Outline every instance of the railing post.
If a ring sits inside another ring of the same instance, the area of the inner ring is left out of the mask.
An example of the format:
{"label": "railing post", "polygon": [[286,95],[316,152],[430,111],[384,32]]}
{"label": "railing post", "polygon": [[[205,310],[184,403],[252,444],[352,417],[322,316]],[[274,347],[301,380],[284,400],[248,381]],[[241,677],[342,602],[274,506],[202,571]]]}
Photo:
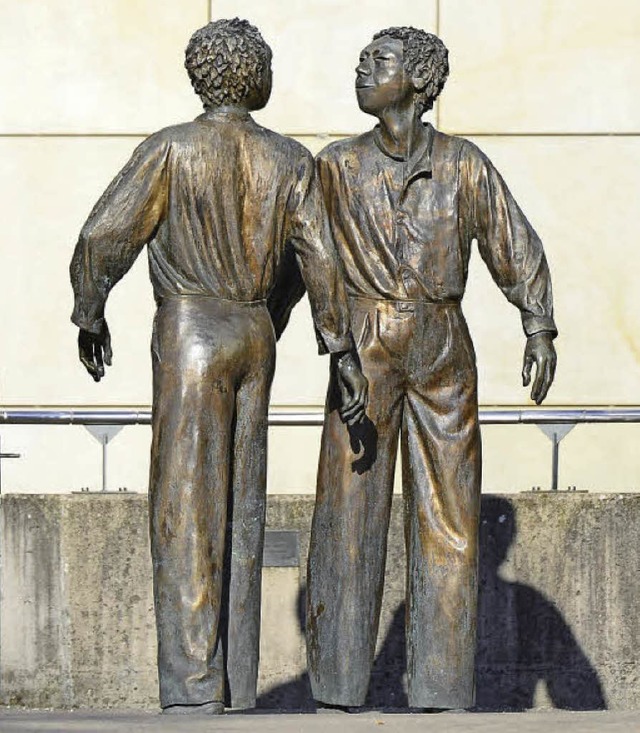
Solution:
{"label": "railing post", "polygon": [[125,425],[94,424],[89,425],[84,426],[92,436],[101,443],[102,449],[102,492],[107,492],[107,475],[108,459],[107,448],[109,443],[122,429]]}
{"label": "railing post", "polygon": [[538,425],[539,429],[552,441],[552,464],[551,491],[558,491],[559,461],[559,448],[561,440],[575,427],[575,423],[547,423]]}

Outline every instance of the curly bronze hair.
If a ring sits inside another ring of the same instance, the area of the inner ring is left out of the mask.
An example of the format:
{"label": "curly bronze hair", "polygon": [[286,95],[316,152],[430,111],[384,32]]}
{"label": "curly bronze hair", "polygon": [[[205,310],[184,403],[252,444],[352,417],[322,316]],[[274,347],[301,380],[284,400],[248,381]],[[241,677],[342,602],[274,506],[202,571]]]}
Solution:
{"label": "curly bronze hair", "polygon": [[264,72],[270,65],[272,56],[271,49],[262,37],[258,29],[245,20],[235,18],[230,20],[225,19],[211,22],[193,34],[185,51],[185,65],[193,87],[207,109],[226,104],[238,104],[250,97],[260,89]]}
{"label": "curly bronze hair", "polygon": [[420,114],[432,108],[434,103],[444,86],[449,73],[448,50],[440,38],[434,35],[413,27],[391,27],[374,34],[373,41],[384,36],[403,41],[404,52],[404,69],[413,76],[424,78],[427,82],[425,89],[419,96],[421,105]]}

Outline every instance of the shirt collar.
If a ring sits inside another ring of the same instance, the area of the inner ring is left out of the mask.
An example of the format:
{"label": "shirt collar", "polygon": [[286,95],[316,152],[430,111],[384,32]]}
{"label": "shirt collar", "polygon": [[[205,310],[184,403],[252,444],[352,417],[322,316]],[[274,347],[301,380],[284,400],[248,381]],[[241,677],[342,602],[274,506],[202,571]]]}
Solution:
{"label": "shirt collar", "polygon": [[210,120],[208,121],[219,120],[248,121],[252,119],[248,111],[242,108],[236,107],[215,107],[207,110],[196,119],[201,120]]}
{"label": "shirt collar", "polygon": [[[432,174],[432,163],[431,156],[435,132],[433,126],[427,122],[423,122],[421,127],[419,128],[420,132],[412,153],[406,161],[407,165],[407,174],[406,179],[407,183],[422,176],[430,178]],[[386,149],[382,141],[379,131],[379,125],[377,125],[373,134],[374,140],[377,146],[384,155],[398,161],[405,161],[405,159],[392,154]]]}

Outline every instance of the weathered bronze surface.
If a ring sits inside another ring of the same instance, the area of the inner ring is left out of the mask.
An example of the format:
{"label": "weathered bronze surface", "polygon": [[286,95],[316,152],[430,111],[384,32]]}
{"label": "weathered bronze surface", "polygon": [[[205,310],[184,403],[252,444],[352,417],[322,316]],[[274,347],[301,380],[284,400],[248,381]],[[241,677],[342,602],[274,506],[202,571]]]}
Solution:
{"label": "weathered bronze surface", "polygon": [[[353,422],[361,419],[366,401],[366,382],[348,350],[352,347],[347,300],[335,252],[328,236],[312,157],[301,145],[255,124],[248,112],[266,105],[271,91],[271,52],[255,27],[237,19],[211,23],[194,34],[186,51],[186,64],[193,86],[203,101],[206,112],[194,121],[164,129],[145,140],[99,200],[83,228],[70,266],[76,305],[71,319],[79,328],[80,359],[97,382],[113,356],[104,310],[108,294],[147,244],[151,279],[157,304],[152,341],[153,383],[153,430],[149,495],[161,706],[166,709],[182,706],[187,710],[224,700],[237,709],[255,706],[259,644],[260,594],[265,508],[267,409],[275,361],[275,340],[285,326],[292,306],[307,286],[321,352],[331,352],[341,376],[344,416]],[[219,703],[205,709],[220,713]]]}
{"label": "weathered bronze surface", "polygon": [[532,365],[537,364],[531,398],[540,404],[552,382],[555,368],[554,325],[550,278],[541,243],[491,162],[471,142],[442,134],[420,120],[442,89],[448,74],[448,52],[438,37],[408,27],[383,30],[362,52],[356,72],[356,92],[360,108],[380,119],[374,131],[330,145],[319,154],[317,165],[334,240],[343,265],[359,359],[370,384],[368,418],[361,424],[347,427],[339,419],[335,373],[329,386],[308,566],[307,643],[309,670],[314,698],[329,705],[356,706],[364,704],[375,648],[384,576],[388,524],[398,437],[402,448],[407,574],[406,625],[409,705],[418,708],[461,708],[473,705],[477,596],[477,557],[481,467],[480,433],[478,427],[475,353],[460,306],[465,287],[473,239],[498,286],[521,313],[526,340],[522,382],[529,384]]}

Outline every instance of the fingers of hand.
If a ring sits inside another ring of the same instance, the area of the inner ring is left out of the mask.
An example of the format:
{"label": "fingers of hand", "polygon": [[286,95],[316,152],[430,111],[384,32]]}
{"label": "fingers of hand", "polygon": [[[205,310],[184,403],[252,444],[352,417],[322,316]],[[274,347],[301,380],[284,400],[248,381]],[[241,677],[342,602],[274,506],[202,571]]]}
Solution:
{"label": "fingers of hand", "polygon": [[544,400],[553,381],[555,370],[555,364],[553,359],[543,358],[536,363],[536,378],[531,393],[531,398],[539,405]]}
{"label": "fingers of hand", "polygon": [[94,361],[97,368],[97,372],[100,377],[104,376],[105,371],[104,369],[103,350],[101,345],[95,343],[94,350]]}
{"label": "fingers of hand", "polygon": [[339,410],[342,421],[348,422],[350,425],[358,422],[364,417],[365,411],[364,405],[359,402],[351,403]]}
{"label": "fingers of hand", "polygon": [[79,358],[84,367],[97,383],[105,375],[104,363],[110,364],[111,356],[110,337],[107,329],[106,335],[102,340],[98,337],[83,330],[79,332],[78,342]]}
{"label": "fingers of hand", "polygon": [[107,332],[103,345],[103,353],[104,363],[109,366],[113,365],[112,364],[113,353],[112,350],[110,334]]}
{"label": "fingers of hand", "polygon": [[339,412],[342,419],[350,425],[354,425],[364,419],[367,402],[368,384],[365,380],[359,380],[354,386],[354,392],[350,399],[347,389],[342,392],[342,406]]}
{"label": "fingers of hand", "polygon": [[531,393],[531,397],[538,405],[540,402],[540,394],[543,388],[545,371],[544,365],[544,361],[541,360],[536,363],[536,373],[534,382],[532,388]]}
{"label": "fingers of hand", "polygon": [[81,350],[80,353],[80,360],[88,372],[96,382],[99,382],[102,375],[99,374],[97,367],[93,359],[93,356],[89,357]]}
{"label": "fingers of hand", "polygon": [[538,395],[537,404],[541,404],[546,397],[551,384],[552,384],[555,372],[555,364],[551,361],[547,361],[544,366],[544,377],[540,391]]}
{"label": "fingers of hand", "polygon": [[531,372],[532,366],[534,362],[534,358],[529,354],[525,354],[523,365],[522,374],[523,386],[528,386],[531,380]]}

